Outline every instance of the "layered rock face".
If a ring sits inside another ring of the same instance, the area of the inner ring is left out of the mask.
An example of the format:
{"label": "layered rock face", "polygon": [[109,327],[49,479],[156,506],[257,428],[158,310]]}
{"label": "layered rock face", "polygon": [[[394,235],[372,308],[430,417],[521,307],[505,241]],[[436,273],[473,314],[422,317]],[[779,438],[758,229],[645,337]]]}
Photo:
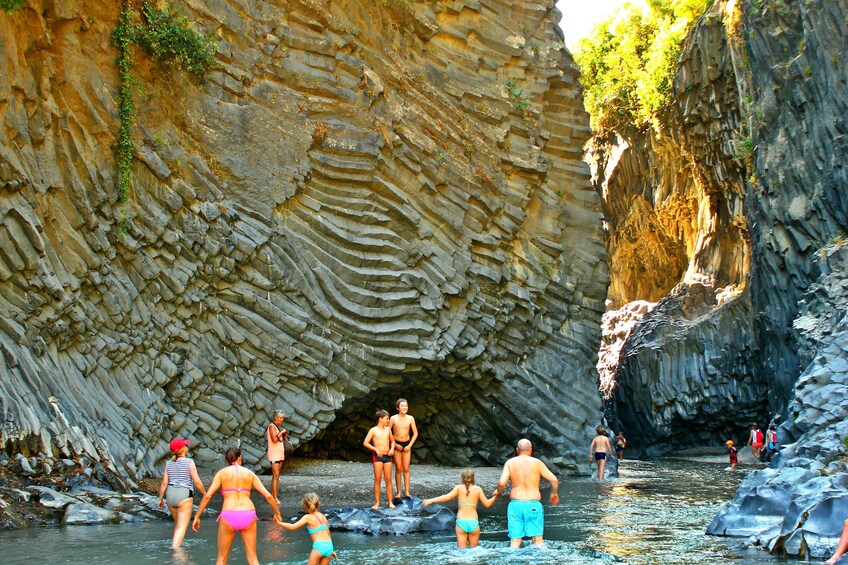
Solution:
{"label": "layered rock face", "polygon": [[660,120],[660,129],[618,132],[616,140],[595,140],[596,186],[603,197],[611,268],[609,308],[618,308],[635,301],[659,302],[606,357],[601,357],[602,373],[615,373],[607,390],[612,391],[610,417],[615,428],[626,430],[633,453],[654,454],[744,435],[742,426],[765,415],[767,382],[755,372],[750,297],[745,288],[751,253],[744,203],[745,163],[738,158],[737,141],[741,122],[735,72],[725,33],[726,5],[717,2],[699,22],[686,40],[675,79],[673,104]]}
{"label": "layered rock face", "polygon": [[[742,439],[732,430],[767,415],[782,418],[777,437],[783,449],[770,468],[750,474],[732,502],[718,515],[708,531],[715,534],[741,536],[775,551],[819,557],[830,554],[848,508],[845,490],[846,333],[846,253],[843,247],[846,212],[846,102],[848,95],[845,18],[848,1],[787,4],[781,2],[714,5],[687,40],[676,78],[677,106],[668,118],[682,134],[681,147],[686,147],[692,131],[706,133],[706,140],[725,141],[694,146],[708,148],[702,171],[716,171],[713,195],[724,194],[717,219],[730,218],[744,205],[744,216],[720,228],[730,234],[750,231],[750,244],[739,238],[740,246],[717,245],[707,261],[690,262],[680,284],[628,333],[616,374],[614,414],[626,428],[632,425],[657,452],[696,443],[722,444],[718,439]],[[620,302],[655,296],[631,285],[615,283],[618,265],[610,269]],[[702,289],[692,283],[691,273],[709,275]],[[737,238],[716,234],[706,240],[732,242]],[[700,308],[686,308],[695,290]],[[711,61],[704,73],[696,73],[699,61]],[[650,151],[631,160],[650,162]],[[689,184],[680,181],[678,190],[687,195]],[[750,255],[750,269],[736,258]],[[690,224],[682,213],[682,234]],[[680,260],[663,259],[670,268]],[[659,276],[656,289],[668,284]],[[628,433],[629,450],[636,434]]]}
{"label": "layered rock face", "polygon": [[190,437],[197,460],[212,461],[229,444],[240,443],[250,465],[263,460],[265,427],[273,409],[284,408],[296,447],[314,454],[356,457],[375,410],[406,396],[423,435],[416,453],[426,461],[458,464],[502,461],[520,436],[530,437],[540,455],[563,472],[586,471],[583,451],[601,414],[594,367],[608,280],[598,200],[580,155],[589,132],[572,61],[562,43],[553,2],[255,2],[238,11],[228,2],[174,3],[217,39],[219,67],[201,84],[136,52],[139,86],[127,234],[120,231],[113,147],[117,129],[118,78],[110,33],[118,17],[118,4],[36,1],[2,19],[0,166],[0,396],[3,400],[2,449],[48,458],[82,452],[115,461],[119,471],[135,478],[156,468],[174,434]]}
{"label": "layered rock face", "polygon": [[762,371],[771,376],[771,404],[779,409],[789,401],[786,421],[777,431],[784,447],[772,468],[750,476],[731,503],[714,519],[710,532],[750,537],[776,551],[819,557],[830,555],[848,509],[846,486],[845,407],[848,340],[845,327],[847,258],[843,233],[848,223],[845,162],[848,157],[845,117],[848,113],[848,67],[845,62],[848,37],[844,23],[848,1],[802,4],[771,4],[743,11],[744,34],[750,54],[749,72],[745,77],[752,96],[753,133],[756,146],[750,196],[755,263],[752,284]]}

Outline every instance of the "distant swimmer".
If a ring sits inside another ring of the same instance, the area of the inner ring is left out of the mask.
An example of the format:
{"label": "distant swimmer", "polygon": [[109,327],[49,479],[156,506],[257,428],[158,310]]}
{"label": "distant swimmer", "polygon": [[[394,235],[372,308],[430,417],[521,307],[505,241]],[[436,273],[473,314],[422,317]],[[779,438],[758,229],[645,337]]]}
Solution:
{"label": "distant swimmer", "polygon": [[366,448],[372,452],[372,460],[374,471],[374,488],[375,504],[371,508],[375,510],[380,507],[381,484],[381,477],[385,483],[389,508],[394,508],[391,476],[392,458],[395,448],[395,442],[389,424],[389,413],[384,410],[378,410],[375,415],[377,424],[370,429],[363,443]]}
{"label": "distant swimmer", "polygon": [[302,498],[301,507],[306,514],[293,524],[288,523],[281,520],[275,520],[277,524],[287,530],[292,531],[306,525],[312,540],[312,548],[306,565],[328,565],[331,559],[337,557],[331,537],[327,520],[324,514],[319,511],[320,501],[316,493],[308,493]]}
{"label": "distant swimmer", "polygon": [[735,471],[738,461],[738,451],[734,444],[733,440],[727,440],[726,444],[728,450],[730,465],[730,469]]}
{"label": "distant swimmer", "polygon": [[445,495],[430,499],[422,500],[424,506],[436,503],[446,502],[458,497],[458,505],[455,530],[457,539],[457,547],[463,549],[467,547],[477,547],[480,535],[479,519],[477,511],[477,502],[482,503],[486,508],[490,508],[500,495],[496,492],[488,499],[480,486],[475,485],[475,475],[473,470],[467,469],[461,472],[461,484],[456,485],[452,491]]}
{"label": "distant swimmer", "polygon": [[418,437],[417,427],[414,417],[408,414],[409,407],[406,399],[397,399],[396,406],[398,414],[393,415],[390,420],[390,425],[396,447],[394,455],[396,490],[399,498],[403,492],[402,487],[402,478],[405,482],[405,497],[410,499],[410,474],[411,450]]}
{"label": "distant swimmer", "polygon": [[624,452],[627,444],[627,441],[623,431],[621,430],[615,439],[615,450],[619,461],[623,460],[624,456]]}
{"label": "distant swimmer", "polygon": [[590,453],[589,455],[590,461],[596,461],[598,468],[598,480],[603,481],[607,457],[614,458],[612,451],[612,447],[606,433],[604,426],[600,426],[596,429],[597,435],[593,440],[590,446]]}
{"label": "distant swimmer", "polygon": [[516,449],[517,455],[506,462],[493,497],[501,495],[508,483],[511,483],[510,500],[508,508],[508,532],[511,547],[516,548],[520,547],[524,537],[531,537],[534,544],[539,545],[543,544],[544,522],[544,512],[541,502],[541,494],[539,488],[541,478],[547,479],[551,484],[550,502],[555,505],[559,503],[558,480],[542,461],[532,456],[532,445],[528,439],[520,439]]}

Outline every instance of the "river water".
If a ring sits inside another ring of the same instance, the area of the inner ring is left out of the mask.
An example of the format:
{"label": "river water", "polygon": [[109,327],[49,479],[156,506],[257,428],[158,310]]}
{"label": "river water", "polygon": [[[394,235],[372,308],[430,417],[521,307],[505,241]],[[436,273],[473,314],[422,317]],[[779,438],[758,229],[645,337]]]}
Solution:
{"label": "river water", "polygon": [[[635,564],[761,564],[781,561],[764,551],[741,548],[738,540],[703,535],[706,528],[723,503],[731,498],[746,469],[730,472],[723,458],[694,457],[622,462],[618,477],[602,483],[584,478],[565,478],[560,486],[561,502],[557,507],[546,504],[545,546],[509,550],[506,529],[506,500],[499,501],[489,510],[481,509],[481,544],[476,550],[457,551],[453,532],[415,534],[404,536],[375,536],[333,531],[340,564],[465,564],[494,565],[518,563]],[[216,548],[215,520],[210,516],[202,522],[200,534],[189,533],[183,549],[171,551],[172,522],[45,528],[0,532],[0,563],[7,565],[34,565],[44,563],[197,565],[214,563]],[[263,564],[305,563],[310,547],[306,531],[287,532],[267,521],[259,524],[259,558]],[[230,555],[230,564],[245,563],[241,542],[237,537]],[[295,516],[298,509],[283,507],[283,516]],[[256,504],[262,517],[269,512],[262,501]]]}

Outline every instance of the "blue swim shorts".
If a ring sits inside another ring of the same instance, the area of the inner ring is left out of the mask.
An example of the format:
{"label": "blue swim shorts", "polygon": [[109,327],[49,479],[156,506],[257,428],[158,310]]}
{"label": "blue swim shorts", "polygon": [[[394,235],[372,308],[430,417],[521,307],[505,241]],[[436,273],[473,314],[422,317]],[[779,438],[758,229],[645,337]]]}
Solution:
{"label": "blue swim shorts", "polygon": [[508,535],[510,539],[520,539],[524,537],[536,537],[543,536],[544,526],[544,511],[540,500],[510,500],[508,507]]}

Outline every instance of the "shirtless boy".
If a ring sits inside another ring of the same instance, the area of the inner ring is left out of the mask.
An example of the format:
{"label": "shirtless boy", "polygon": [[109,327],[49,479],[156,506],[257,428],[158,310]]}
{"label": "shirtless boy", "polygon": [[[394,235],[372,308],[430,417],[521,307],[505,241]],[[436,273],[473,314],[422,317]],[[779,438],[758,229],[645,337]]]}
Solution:
{"label": "shirtless boy", "polygon": [[372,461],[374,469],[374,485],[375,505],[370,508],[375,510],[380,507],[381,484],[381,476],[385,483],[389,508],[394,508],[391,477],[392,458],[395,448],[395,442],[389,424],[389,413],[384,410],[378,410],[375,415],[377,424],[370,429],[364,441],[363,445],[372,452]]}
{"label": "shirtless boy", "polygon": [[395,440],[396,448],[394,456],[396,490],[399,497],[402,492],[402,477],[405,483],[405,498],[410,498],[410,472],[411,450],[418,436],[417,428],[414,417],[408,414],[409,407],[406,399],[397,399],[396,406],[398,414],[393,415],[390,420],[390,427]]}
{"label": "shirtless boy", "polygon": [[599,482],[603,480],[607,457],[614,458],[612,446],[608,438],[605,434],[605,428],[601,426],[596,429],[597,435],[593,440],[590,446],[590,450],[589,459],[597,462],[598,468],[598,476]]}
{"label": "shirtless boy", "polygon": [[555,505],[559,503],[558,488],[558,480],[542,461],[532,456],[532,445],[528,439],[520,439],[516,447],[517,456],[508,460],[505,464],[495,492],[493,496],[501,495],[509,481],[511,483],[510,498],[508,509],[508,532],[511,548],[519,548],[525,536],[531,537],[534,544],[540,546],[543,542],[544,520],[544,511],[541,504],[540,479],[544,476],[551,484],[550,502]]}

